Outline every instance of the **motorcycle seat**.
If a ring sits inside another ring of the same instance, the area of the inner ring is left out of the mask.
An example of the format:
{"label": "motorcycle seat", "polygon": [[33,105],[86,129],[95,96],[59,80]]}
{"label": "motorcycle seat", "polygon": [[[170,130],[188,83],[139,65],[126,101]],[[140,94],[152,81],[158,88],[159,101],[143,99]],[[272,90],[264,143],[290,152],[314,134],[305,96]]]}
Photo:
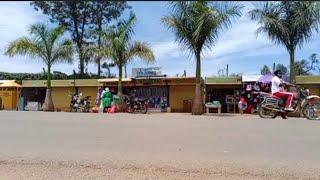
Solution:
{"label": "motorcycle seat", "polygon": [[272,94],[261,92],[260,94],[271,97],[277,99],[281,99],[281,98]]}
{"label": "motorcycle seat", "polygon": [[282,99],[279,97],[271,94],[271,97],[277,99]]}

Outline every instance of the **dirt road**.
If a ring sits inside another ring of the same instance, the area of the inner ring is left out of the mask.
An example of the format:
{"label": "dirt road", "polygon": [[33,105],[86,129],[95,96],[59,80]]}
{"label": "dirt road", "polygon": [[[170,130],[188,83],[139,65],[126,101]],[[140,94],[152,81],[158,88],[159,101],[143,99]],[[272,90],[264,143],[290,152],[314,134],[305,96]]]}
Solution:
{"label": "dirt road", "polygon": [[0,112],[0,176],[6,179],[122,179],[278,179],[320,179],[320,122],[294,118],[286,120],[278,119],[272,120],[260,119],[255,116],[193,116],[185,114],[152,114],[148,115],[112,114],[49,113],[39,112]]}

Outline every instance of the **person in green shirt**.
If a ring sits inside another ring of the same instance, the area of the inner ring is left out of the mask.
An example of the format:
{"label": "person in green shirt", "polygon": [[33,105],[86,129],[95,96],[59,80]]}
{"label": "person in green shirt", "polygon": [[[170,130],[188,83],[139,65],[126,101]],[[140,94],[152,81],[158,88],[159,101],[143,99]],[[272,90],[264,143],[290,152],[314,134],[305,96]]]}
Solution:
{"label": "person in green shirt", "polygon": [[110,108],[111,106],[112,99],[112,95],[109,89],[110,88],[105,88],[105,90],[102,96],[103,109],[105,110],[105,108]]}

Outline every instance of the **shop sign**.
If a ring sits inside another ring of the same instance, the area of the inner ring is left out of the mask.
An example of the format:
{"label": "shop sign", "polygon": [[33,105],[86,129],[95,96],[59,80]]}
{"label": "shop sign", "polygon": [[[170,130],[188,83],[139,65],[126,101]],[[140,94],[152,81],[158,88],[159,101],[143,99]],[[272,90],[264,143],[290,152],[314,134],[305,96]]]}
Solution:
{"label": "shop sign", "polygon": [[138,79],[140,80],[136,80],[137,85],[138,84],[142,84],[146,85],[149,84],[147,85],[152,84],[161,84],[162,83],[162,79]]}

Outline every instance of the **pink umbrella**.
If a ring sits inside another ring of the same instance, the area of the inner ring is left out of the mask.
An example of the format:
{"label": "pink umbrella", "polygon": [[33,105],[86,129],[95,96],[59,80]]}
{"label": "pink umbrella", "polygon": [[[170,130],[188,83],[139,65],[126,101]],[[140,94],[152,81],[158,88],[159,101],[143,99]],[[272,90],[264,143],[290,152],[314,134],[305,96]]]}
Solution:
{"label": "pink umbrella", "polygon": [[[275,76],[271,73],[264,75],[259,78],[258,81],[258,82],[263,83],[270,83],[272,79],[272,78]],[[287,82],[291,81],[290,80],[290,77],[287,75],[283,75],[282,79]]]}

